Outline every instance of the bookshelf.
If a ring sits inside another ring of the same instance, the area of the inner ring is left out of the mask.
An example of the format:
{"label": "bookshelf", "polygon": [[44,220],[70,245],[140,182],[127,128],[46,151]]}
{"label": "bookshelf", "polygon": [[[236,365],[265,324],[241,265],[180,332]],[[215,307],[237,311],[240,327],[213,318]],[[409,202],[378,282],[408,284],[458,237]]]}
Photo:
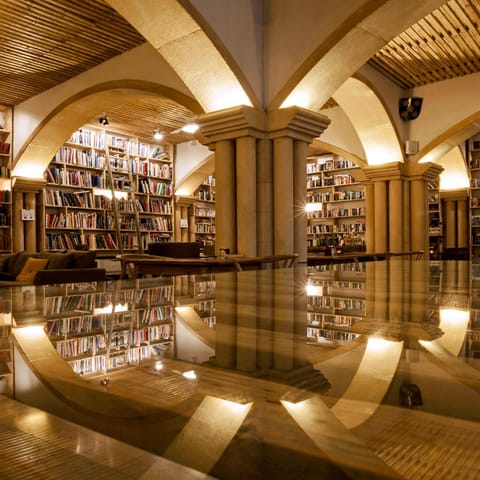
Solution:
{"label": "bookshelf", "polygon": [[149,243],[171,241],[173,232],[173,171],[171,157],[166,147],[143,142],[139,139],[88,126],[75,132],[55,155],[45,173],[47,183],[45,189],[45,250],[61,250],[83,244],[100,253],[145,250]]}
{"label": "bookshelf", "polygon": [[195,230],[195,240],[201,242],[202,246],[214,245],[215,241],[215,179],[214,175],[210,175],[205,180],[196,190],[194,193],[195,200],[193,206],[194,210]]}
{"label": "bookshelf", "polygon": [[10,294],[10,289],[5,289],[1,298],[0,299],[0,394],[5,394],[11,396],[13,393],[13,352],[11,340],[12,324],[12,302]]}
{"label": "bookshelf", "polygon": [[0,252],[4,253],[8,253],[12,251],[12,194],[10,173],[12,148],[12,108],[0,105]]}
{"label": "bookshelf", "polygon": [[127,367],[155,357],[172,346],[174,334],[173,286],[170,279],[160,286],[140,288],[127,288],[117,291],[96,293],[74,292],[48,296],[45,297],[46,332],[58,353],[78,375],[104,374],[123,367]]}
{"label": "bookshelf", "polygon": [[443,223],[442,206],[439,189],[439,180],[435,181],[430,181],[428,184],[428,197],[429,227],[428,231],[429,237],[429,245],[430,259],[435,260],[441,258],[443,250],[443,239],[444,235],[443,230]]}
{"label": "bookshelf", "polygon": [[466,143],[467,164],[469,168],[470,178],[470,249],[470,259],[478,258],[480,254],[480,133],[468,139]]}
{"label": "bookshelf", "polygon": [[319,266],[311,270],[307,286],[307,343],[327,347],[337,347],[355,340],[360,335],[358,331],[359,323],[366,317],[365,284],[365,264],[350,264],[339,264],[332,266]]}
{"label": "bookshelf", "polygon": [[365,247],[365,187],[357,179],[361,170],[352,162],[334,154],[329,154],[307,158],[307,202],[306,206],[307,218],[307,234],[308,248],[341,245],[360,250]]}

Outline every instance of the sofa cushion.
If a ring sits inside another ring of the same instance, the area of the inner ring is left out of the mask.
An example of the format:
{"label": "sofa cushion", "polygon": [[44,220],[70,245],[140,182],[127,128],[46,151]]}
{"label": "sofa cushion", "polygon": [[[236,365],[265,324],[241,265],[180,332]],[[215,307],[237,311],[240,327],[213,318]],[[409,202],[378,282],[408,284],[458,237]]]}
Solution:
{"label": "sofa cushion", "polygon": [[12,255],[10,254],[3,254],[1,255],[0,256],[0,272],[6,272],[8,268],[8,266],[9,260]]}
{"label": "sofa cushion", "polygon": [[92,268],[96,267],[96,251],[74,251],[73,254],[73,268]]}
{"label": "sofa cushion", "polygon": [[15,261],[11,268],[9,272],[15,279],[17,276],[22,270],[26,262],[30,257],[35,258],[38,256],[35,253],[23,251],[18,253],[15,259]]}
{"label": "sofa cushion", "polygon": [[48,261],[47,270],[60,269],[66,269],[72,267],[74,257],[74,253],[52,253],[47,256]]}
{"label": "sofa cushion", "polygon": [[15,280],[19,282],[33,282],[36,275],[38,271],[45,269],[49,261],[48,259],[43,259],[30,257],[26,259],[23,267],[20,272],[16,275]]}

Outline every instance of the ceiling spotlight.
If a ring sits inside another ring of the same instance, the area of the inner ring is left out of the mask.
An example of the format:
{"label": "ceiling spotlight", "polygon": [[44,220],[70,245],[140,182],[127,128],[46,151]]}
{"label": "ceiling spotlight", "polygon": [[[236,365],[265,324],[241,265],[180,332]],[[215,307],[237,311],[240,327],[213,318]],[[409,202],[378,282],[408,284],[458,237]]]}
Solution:
{"label": "ceiling spotlight", "polygon": [[182,131],[192,134],[196,132],[199,128],[198,124],[194,123],[190,123],[182,127]]}
{"label": "ceiling spotlight", "polygon": [[156,129],[153,134],[153,138],[158,141],[163,139],[163,135],[160,131],[159,129]]}
{"label": "ceiling spotlight", "polygon": [[108,126],[109,124],[108,118],[107,118],[105,113],[103,113],[103,114],[99,119],[99,123],[104,126]]}

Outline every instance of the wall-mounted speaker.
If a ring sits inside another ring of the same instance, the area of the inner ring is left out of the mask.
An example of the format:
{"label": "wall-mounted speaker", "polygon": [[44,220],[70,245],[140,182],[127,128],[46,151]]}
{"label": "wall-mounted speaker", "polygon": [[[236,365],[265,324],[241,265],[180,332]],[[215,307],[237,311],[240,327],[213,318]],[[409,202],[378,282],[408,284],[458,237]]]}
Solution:
{"label": "wall-mounted speaker", "polygon": [[419,150],[419,142],[414,140],[407,140],[405,143],[405,154],[408,155],[414,155],[418,154]]}
{"label": "wall-mounted speaker", "polygon": [[406,121],[417,119],[420,114],[423,101],[423,98],[419,97],[405,97],[399,99],[399,114],[402,119]]}

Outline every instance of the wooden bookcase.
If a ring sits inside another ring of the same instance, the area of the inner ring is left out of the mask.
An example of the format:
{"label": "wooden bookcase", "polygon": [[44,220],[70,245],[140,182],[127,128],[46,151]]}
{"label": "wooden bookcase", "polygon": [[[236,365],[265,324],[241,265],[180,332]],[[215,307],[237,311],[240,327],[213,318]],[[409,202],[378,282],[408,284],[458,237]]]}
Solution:
{"label": "wooden bookcase", "polygon": [[59,354],[75,372],[81,375],[103,374],[113,370],[131,365],[136,365],[140,362],[157,356],[172,346],[174,334],[173,280],[167,280],[160,286],[153,286],[142,288],[126,288],[118,291],[97,293],[74,292],[61,292],[57,295],[45,296],[46,332]]}
{"label": "wooden bookcase", "polygon": [[366,316],[365,285],[365,263],[351,264],[339,264],[332,266],[319,266],[310,272],[307,288],[307,342],[326,347],[336,347],[354,340],[359,336],[358,325]]}
{"label": "wooden bookcase", "polygon": [[11,166],[12,144],[12,108],[0,105],[0,252],[4,253],[8,253],[12,251],[12,195],[10,170]]}
{"label": "wooden bookcase", "polygon": [[356,179],[360,176],[361,169],[352,162],[334,154],[328,154],[308,158],[307,165],[307,221],[308,247],[334,246],[343,245],[362,250],[365,244],[365,189],[362,183]]}
{"label": "wooden bookcase", "polygon": [[470,178],[470,235],[470,259],[479,258],[480,254],[480,134],[478,134],[466,141],[466,146],[467,164],[469,168]]}
{"label": "wooden bookcase", "polygon": [[215,245],[215,179],[214,175],[210,175],[205,180],[196,190],[194,193],[195,201],[193,205],[194,210],[195,230],[195,240],[201,242],[202,246]]}
{"label": "wooden bookcase", "polygon": [[45,250],[61,250],[83,244],[101,253],[146,250],[148,243],[170,241],[173,234],[173,170],[171,157],[166,147],[143,142],[139,139],[87,126],[75,132],[57,153],[46,171],[45,206]]}

